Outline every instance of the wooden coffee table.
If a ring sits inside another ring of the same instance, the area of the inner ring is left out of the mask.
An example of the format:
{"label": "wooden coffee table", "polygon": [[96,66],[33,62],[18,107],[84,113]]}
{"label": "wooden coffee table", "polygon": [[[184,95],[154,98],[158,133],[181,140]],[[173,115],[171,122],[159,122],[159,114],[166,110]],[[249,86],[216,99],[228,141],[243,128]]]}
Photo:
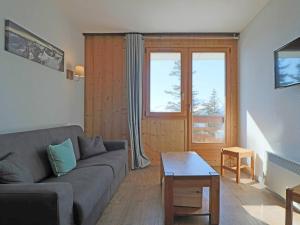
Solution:
{"label": "wooden coffee table", "polygon": [[[202,159],[197,153],[189,151],[190,152],[175,152],[161,153],[161,183],[164,178],[164,203],[165,221],[165,225],[173,225],[174,220],[174,216],[203,215],[208,215],[210,220],[210,224],[216,225],[219,224],[220,204],[220,175]],[[205,207],[201,208],[183,207],[173,206],[174,187],[187,188],[195,187],[199,188],[204,187],[209,187],[209,206],[207,211],[204,211]]]}

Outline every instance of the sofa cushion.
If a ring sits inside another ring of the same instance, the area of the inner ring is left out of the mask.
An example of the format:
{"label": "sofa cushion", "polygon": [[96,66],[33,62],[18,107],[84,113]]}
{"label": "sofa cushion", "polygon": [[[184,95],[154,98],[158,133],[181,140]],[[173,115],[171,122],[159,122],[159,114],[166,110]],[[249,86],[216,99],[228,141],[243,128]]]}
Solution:
{"label": "sofa cushion", "polygon": [[72,139],[67,139],[67,140],[60,144],[56,145],[49,145],[47,150],[48,156],[54,175],[59,176],[64,175],[76,167],[76,159],[74,153],[73,146],[71,140]]}
{"label": "sofa cushion", "polygon": [[12,152],[8,154],[5,157],[0,160],[0,183],[4,184],[15,183],[33,183],[33,178],[30,172],[27,168],[22,165],[21,160],[17,155],[16,153]]}
{"label": "sofa cushion", "polygon": [[63,176],[57,177],[51,177],[42,181],[48,183],[55,182],[66,182],[71,184],[74,192],[74,214],[75,224],[82,224],[88,217],[100,200],[103,194],[107,193],[113,180],[113,174],[112,169],[108,166],[94,166],[88,167],[76,168],[67,174]]}
{"label": "sofa cushion", "polygon": [[90,157],[92,156],[99,155],[99,154],[107,152],[106,148],[103,143],[103,140],[101,136],[98,136],[91,138],[83,136],[79,136],[78,139],[78,141],[80,149],[80,155],[81,159],[85,159]]}
{"label": "sofa cushion", "polygon": [[124,170],[124,166],[126,162],[127,159],[126,154],[128,154],[128,152],[123,150],[116,150],[114,151],[110,151],[100,155],[94,156],[90,158],[78,161],[77,164],[78,167],[94,166],[101,165],[107,165],[112,167],[114,174],[117,174],[121,169]]}
{"label": "sofa cushion", "polygon": [[7,134],[0,135],[0,158],[4,156],[10,152],[14,152],[18,153],[22,159],[22,163],[29,169],[32,175],[35,183],[52,175],[52,172],[50,164],[48,160],[47,151],[47,147],[51,144],[56,144],[60,143],[68,138],[72,140],[73,145],[75,154],[77,161],[80,157],[79,148],[77,138],[78,136],[83,135],[83,129],[79,126],[68,126],[64,127],[61,127],[46,129],[30,131]]}

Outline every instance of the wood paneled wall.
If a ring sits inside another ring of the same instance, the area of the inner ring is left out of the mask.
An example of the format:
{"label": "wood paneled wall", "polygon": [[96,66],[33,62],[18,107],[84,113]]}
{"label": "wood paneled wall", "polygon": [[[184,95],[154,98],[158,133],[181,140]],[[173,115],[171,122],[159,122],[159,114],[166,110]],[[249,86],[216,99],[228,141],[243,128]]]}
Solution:
{"label": "wood paneled wall", "polygon": [[[85,43],[85,66],[86,70],[85,89],[85,131],[88,136],[101,135],[106,139],[129,139],[127,119],[127,100],[125,71],[124,64],[125,61],[124,36],[86,36]],[[211,163],[215,165],[219,164],[220,149],[210,149],[206,150],[198,149],[191,149],[188,145],[187,135],[188,123],[186,118],[169,119],[165,118],[152,118],[143,116],[142,129],[143,142],[146,153],[154,165],[159,163],[159,153],[167,151],[177,151],[196,150]],[[226,46],[231,47],[236,53],[236,40],[217,40],[195,39],[188,39],[184,40],[147,38],[145,41],[145,47],[184,47],[188,48],[193,47],[222,47]],[[233,115],[231,122],[232,129],[230,134],[230,145],[237,145],[238,135],[237,95],[233,95],[231,108]],[[234,64],[231,71],[234,75],[230,93],[237,92],[237,55],[234,53],[232,60]]]}
{"label": "wood paneled wall", "polygon": [[86,71],[85,84],[85,131],[88,136],[102,135],[104,139],[128,139],[127,110],[127,105],[126,82],[124,70],[124,38],[120,36],[86,36],[85,43],[85,67]]}
{"label": "wood paneled wall", "polygon": [[[125,52],[124,47],[124,38],[120,36],[86,36],[85,43],[85,111],[85,133],[89,136],[101,135],[106,139],[129,139],[129,134],[127,120],[127,103],[126,82],[124,64],[125,60],[124,56]],[[186,129],[186,120],[172,120],[144,118],[142,122],[142,135],[144,147],[147,155],[151,160],[153,164],[159,163],[159,153],[165,151],[184,151],[186,143],[185,131]]]}
{"label": "wood paneled wall", "polygon": [[186,129],[186,120],[180,119],[171,119],[149,118],[144,118],[142,121],[142,134],[144,147],[147,155],[150,159],[153,164],[158,164],[160,161],[160,152],[177,151],[184,151],[186,143],[186,137],[185,133]]}

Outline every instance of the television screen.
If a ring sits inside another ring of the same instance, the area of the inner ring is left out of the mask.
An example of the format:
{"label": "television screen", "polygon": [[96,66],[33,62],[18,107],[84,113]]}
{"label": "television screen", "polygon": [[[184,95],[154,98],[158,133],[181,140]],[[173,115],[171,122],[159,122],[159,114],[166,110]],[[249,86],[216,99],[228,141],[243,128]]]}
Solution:
{"label": "television screen", "polygon": [[279,88],[286,87],[297,84],[300,84],[300,38],[299,38],[279,49],[274,52],[275,58],[275,88]]}

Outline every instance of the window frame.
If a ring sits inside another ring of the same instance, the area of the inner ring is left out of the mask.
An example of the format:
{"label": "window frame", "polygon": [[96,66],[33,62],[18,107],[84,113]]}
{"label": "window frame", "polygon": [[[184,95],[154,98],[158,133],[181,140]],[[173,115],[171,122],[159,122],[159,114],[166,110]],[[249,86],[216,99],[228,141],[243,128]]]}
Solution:
{"label": "window frame", "polygon": [[[186,71],[187,67],[187,50],[180,48],[165,48],[149,47],[145,49],[145,57],[144,61],[145,63],[144,67],[143,86],[143,113],[144,117],[165,118],[181,118],[186,117],[187,113],[187,103],[186,105],[187,99],[186,89],[187,83],[187,78],[183,76]],[[150,97],[151,96],[150,89],[150,79],[151,73],[150,69],[151,61],[151,53],[180,53],[181,63],[181,83],[180,81],[181,87],[181,112],[150,112]]]}
{"label": "window frame", "polygon": [[[191,67],[192,67],[192,53],[220,52],[225,53],[225,105],[226,109],[225,110],[224,125],[225,125],[224,129],[225,133],[223,142],[215,142],[205,143],[207,142],[199,143],[194,143],[192,137],[192,116],[189,112],[188,119],[188,147],[194,149],[203,148],[208,149],[213,148],[211,149],[217,148],[221,149],[222,147],[227,145],[227,143],[230,143],[230,133],[232,128],[230,123],[232,114],[231,109],[231,104],[233,104],[230,99],[232,94],[231,87],[232,78],[231,63],[232,63],[231,56],[231,48],[227,47],[217,47],[211,48],[190,48],[189,51]],[[192,88],[192,79],[190,79],[189,88]],[[189,93],[190,95],[189,99],[191,100],[192,96],[191,97],[192,93]],[[188,76],[192,76],[191,72]]]}
{"label": "window frame", "polygon": [[[224,86],[225,94],[224,92],[225,106],[225,115],[223,120],[224,126],[224,137],[223,142],[193,142],[193,134],[192,134],[193,124],[192,120],[193,116],[191,111],[189,115],[190,116],[189,121],[190,130],[189,131],[191,132],[190,137],[190,145],[194,147],[196,146],[203,145],[223,145],[228,142],[227,141],[228,131],[228,126],[227,121],[229,121],[229,116],[228,105],[229,107],[228,101],[231,101],[227,98],[228,94],[227,94],[229,83],[227,82],[231,81],[228,78],[230,72],[229,69],[228,65],[229,59],[229,48],[216,47],[214,48],[190,48],[189,50],[190,62],[192,70],[193,70],[193,53],[223,53],[224,55],[224,76],[225,74],[224,81]],[[188,75],[192,78],[189,81],[189,88],[191,88],[190,99],[192,105],[192,92],[193,76],[192,72]]]}

